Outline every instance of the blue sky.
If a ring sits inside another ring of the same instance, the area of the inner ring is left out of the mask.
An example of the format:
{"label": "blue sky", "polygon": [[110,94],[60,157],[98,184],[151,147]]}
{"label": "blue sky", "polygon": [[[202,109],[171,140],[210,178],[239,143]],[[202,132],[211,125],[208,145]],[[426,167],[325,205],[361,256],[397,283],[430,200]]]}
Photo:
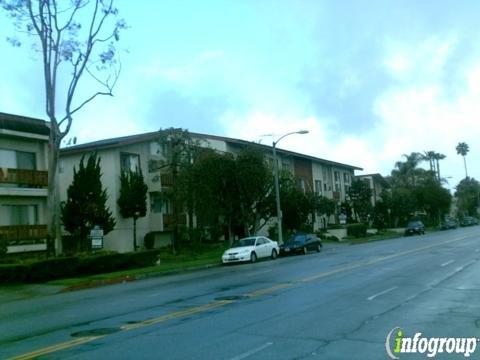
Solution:
{"label": "blue sky", "polygon": [[[80,142],[174,127],[268,143],[273,139],[261,135],[308,129],[310,134],[287,137],[280,147],[362,167],[366,173],[377,172],[387,175],[404,153],[432,150],[448,155],[441,163],[442,173],[454,187],[464,175],[462,158],[456,154],[455,145],[463,140],[471,146],[468,156],[469,175],[480,178],[480,148],[477,141],[480,137],[480,49],[478,19],[480,3],[475,1],[331,1],[202,0],[166,1],[145,0],[141,2],[119,1],[118,8],[130,27],[120,40],[122,72],[113,98],[101,98],[77,115],[71,132]],[[0,111],[44,118],[43,89],[40,63],[29,47],[13,48],[0,38]],[[2,14],[0,20],[3,38],[13,33]],[[91,83],[85,82],[77,100],[92,91]]]}

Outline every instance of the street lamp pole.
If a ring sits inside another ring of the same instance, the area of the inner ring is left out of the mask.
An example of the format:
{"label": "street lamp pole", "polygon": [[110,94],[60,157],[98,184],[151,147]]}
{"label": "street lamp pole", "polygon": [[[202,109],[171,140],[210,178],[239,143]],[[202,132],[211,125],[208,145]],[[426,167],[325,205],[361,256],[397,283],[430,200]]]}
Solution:
{"label": "street lamp pole", "polygon": [[296,134],[307,134],[309,130],[299,130],[301,131],[291,132],[286,134],[282,136],[276,141],[273,142],[272,146],[273,152],[274,174],[276,201],[277,222],[278,240],[279,244],[283,244],[282,221],[282,214],[280,202],[279,182],[278,167],[277,159],[276,154],[276,145],[284,138],[289,135]]}

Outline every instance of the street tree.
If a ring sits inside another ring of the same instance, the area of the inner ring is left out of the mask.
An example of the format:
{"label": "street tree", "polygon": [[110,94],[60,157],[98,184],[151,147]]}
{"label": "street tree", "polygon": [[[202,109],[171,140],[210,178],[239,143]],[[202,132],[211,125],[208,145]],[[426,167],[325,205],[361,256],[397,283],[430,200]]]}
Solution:
{"label": "street tree", "polygon": [[175,254],[180,235],[179,227],[181,222],[180,218],[186,207],[189,215],[189,229],[193,228],[194,201],[192,197],[194,182],[191,176],[191,171],[196,155],[199,151],[201,141],[192,137],[188,130],[179,128],[167,128],[169,129],[160,130],[157,142],[160,146],[163,159],[158,162],[155,169],[166,175],[171,177],[171,186],[162,190],[162,197],[171,204],[173,237],[172,235],[172,249]]}
{"label": "street tree", "polygon": [[108,234],[115,227],[115,221],[110,210],[106,205],[108,197],[106,189],[102,186],[100,159],[96,154],[91,154],[85,165],[83,155],[80,161],[78,170],[74,166],[72,183],[67,190],[67,201],[61,205],[61,218],[64,228],[74,236],[81,250],[86,251],[90,251],[91,247],[88,238],[89,231],[96,225],[100,226],[103,230],[104,234]]}
{"label": "street tree", "polygon": [[[33,40],[33,49],[40,54],[43,67],[42,76],[44,84],[44,100],[47,116],[50,122],[50,130],[48,152],[48,192],[47,205],[49,214],[48,231],[50,239],[55,239],[57,247],[60,247],[60,208],[58,188],[58,168],[59,150],[62,139],[69,133],[75,114],[96,98],[103,95],[112,96],[113,89],[118,78],[120,69],[115,44],[119,39],[120,31],[126,28],[126,22],[118,17],[118,11],[113,0],[0,0],[0,7],[10,16],[17,30],[17,35],[7,38],[13,46],[21,46],[25,41],[29,42]],[[82,78],[88,78],[99,86],[98,90],[86,95],[80,100],[77,95]]]}
{"label": "street tree", "polygon": [[466,215],[472,216],[477,214],[477,210],[480,206],[480,182],[472,178],[468,177],[460,181],[460,182],[456,187],[455,195],[457,199],[457,205],[459,213],[465,216]]}
{"label": "street tree", "polygon": [[464,162],[465,174],[465,178],[468,178],[467,166],[466,161],[466,156],[469,151],[469,147],[467,143],[463,142],[460,142],[456,147],[457,154],[461,155],[463,158]]}
{"label": "street tree", "polygon": [[139,218],[146,216],[147,206],[146,204],[148,188],[144,181],[144,178],[140,168],[135,171],[130,171],[132,170],[122,172],[120,176],[120,194],[117,201],[120,213],[123,218],[133,218],[133,248],[135,252],[138,249],[136,231],[136,223]]}
{"label": "street tree", "polygon": [[372,212],[372,208],[371,201],[372,191],[366,181],[359,179],[355,179],[352,183],[348,193],[349,202],[353,208],[358,220],[363,222],[367,220],[367,216]]}

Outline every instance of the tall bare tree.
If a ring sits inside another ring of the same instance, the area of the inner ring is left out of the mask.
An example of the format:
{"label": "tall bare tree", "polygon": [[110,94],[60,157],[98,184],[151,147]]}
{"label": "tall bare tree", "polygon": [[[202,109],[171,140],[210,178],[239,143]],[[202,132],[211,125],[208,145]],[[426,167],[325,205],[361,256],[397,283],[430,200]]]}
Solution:
{"label": "tall bare tree", "polygon": [[[58,161],[61,141],[69,133],[73,120],[73,115],[97,97],[104,95],[111,96],[120,72],[120,66],[115,45],[121,30],[126,28],[126,22],[118,17],[118,11],[114,4],[114,0],[0,0],[0,6],[11,18],[17,31],[16,36],[7,39],[13,46],[20,46],[25,41],[33,41],[33,49],[39,53],[43,64],[44,98],[47,117],[50,122],[48,178],[48,201],[47,205],[50,219],[48,225],[50,239],[55,239],[57,249],[61,248],[60,237],[60,215],[58,180]],[[94,81],[98,86],[97,90],[89,93],[79,100],[76,98],[80,82],[84,75]],[[65,88],[66,92],[59,90]]]}

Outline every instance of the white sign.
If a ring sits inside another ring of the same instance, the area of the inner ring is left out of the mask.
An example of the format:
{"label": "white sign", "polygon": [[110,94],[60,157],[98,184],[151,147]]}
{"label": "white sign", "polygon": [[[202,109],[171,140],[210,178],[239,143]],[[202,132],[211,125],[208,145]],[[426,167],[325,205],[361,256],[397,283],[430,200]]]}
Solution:
{"label": "white sign", "polygon": [[103,248],[103,234],[104,236],[103,230],[99,226],[95,226],[90,232],[91,243],[92,249],[98,249]]}

